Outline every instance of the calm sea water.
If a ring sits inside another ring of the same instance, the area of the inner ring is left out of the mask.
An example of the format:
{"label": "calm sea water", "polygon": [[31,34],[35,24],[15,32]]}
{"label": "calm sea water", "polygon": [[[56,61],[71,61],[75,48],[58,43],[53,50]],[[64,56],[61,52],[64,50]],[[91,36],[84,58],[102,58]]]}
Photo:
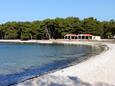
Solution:
{"label": "calm sea water", "polygon": [[9,43],[0,43],[0,86],[5,86],[20,82],[21,81],[31,78],[35,76],[43,74],[43,73],[51,71],[57,69],[63,68],[73,63],[82,61],[82,60],[86,59],[85,55],[93,55],[102,51],[103,49],[99,47],[92,46],[78,45],[58,45],[38,44],[27,44]]}

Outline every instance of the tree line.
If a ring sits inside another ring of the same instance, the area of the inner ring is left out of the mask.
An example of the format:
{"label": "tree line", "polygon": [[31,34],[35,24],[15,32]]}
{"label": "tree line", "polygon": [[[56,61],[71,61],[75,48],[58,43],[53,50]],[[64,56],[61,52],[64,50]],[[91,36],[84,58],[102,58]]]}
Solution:
{"label": "tree line", "polygon": [[59,18],[51,19],[47,19],[40,21],[39,20],[30,22],[7,22],[3,24],[0,24],[0,39],[19,39],[23,40],[34,39],[50,39],[48,38],[58,39],[63,38],[64,35],[67,34],[71,33],[76,34],[83,34],[87,33],[95,35],[98,35],[102,37],[103,38],[112,38],[115,34],[115,22],[114,20],[106,21],[99,21],[96,19],[92,17],[86,18],[85,18],[82,20],[81,20],[77,17],[68,17],[66,18]]}

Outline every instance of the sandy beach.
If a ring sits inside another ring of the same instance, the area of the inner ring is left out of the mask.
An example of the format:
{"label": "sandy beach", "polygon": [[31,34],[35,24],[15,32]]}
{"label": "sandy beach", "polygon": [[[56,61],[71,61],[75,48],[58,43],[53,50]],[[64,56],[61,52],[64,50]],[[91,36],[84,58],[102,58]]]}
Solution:
{"label": "sandy beach", "polygon": [[[115,65],[114,67],[115,63],[115,44],[107,43],[100,43],[103,44],[107,45],[109,49],[108,49],[100,54],[92,57],[90,59],[80,63],[76,65],[71,66],[57,71],[55,72],[49,73],[42,76],[31,79],[23,82],[16,85],[14,86],[115,86]],[[74,45],[74,42],[73,43]]]}
{"label": "sandy beach", "polygon": [[86,45],[97,44],[97,42],[89,40],[83,40],[85,41],[79,40],[69,40],[59,39],[53,40],[55,39],[51,39],[49,40],[0,40],[0,43],[32,43],[45,44],[79,44]]}
{"label": "sandy beach", "polygon": [[109,50],[102,53],[101,54],[91,58],[92,59],[90,59],[86,61],[71,67],[66,68],[64,69],[51,74],[49,75],[58,76],[68,76],[77,77],[81,80],[90,84],[103,83],[105,83],[109,85],[115,85],[115,65],[114,67],[115,63],[115,44],[106,44],[109,48]]}

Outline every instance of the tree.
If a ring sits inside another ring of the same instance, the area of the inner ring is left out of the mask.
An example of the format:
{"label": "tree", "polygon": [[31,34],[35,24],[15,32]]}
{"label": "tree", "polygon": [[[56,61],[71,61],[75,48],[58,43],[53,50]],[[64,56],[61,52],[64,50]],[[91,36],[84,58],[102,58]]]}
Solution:
{"label": "tree", "polygon": [[2,31],[2,38],[7,39],[17,39],[18,34],[17,33],[17,23],[15,22],[8,22],[3,25],[2,26],[1,33]]}
{"label": "tree", "polygon": [[90,18],[85,18],[82,23],[82,27],[84,28],[84,33],[88,33],[96,35],[100,35],[101,33],[101,26],[99,21],[97,21],[97,19],[92,18],[94,17],[88,17]]}
{"label": "tree", "polygon": [[115,34],[115,22],[114,20],[106,21],[99,21],[96,19],[92,17],[86,18],[82,20],[81,20],[77,17],[68,17],[66,18],[60,18],[50,19],[46,19],[42,21],[23,22],[7,22],[3,24],[0,25],[0,39],[19,39],[23,40],[34,39],[49,39],[51,38],[56,39],[63,38],[64,35],[69,33],[78,34],[85,33],[89,33],[95,35],[99,35],[103,38],[112,38]]}
{"label": "tree", "polygon": [[56,20],[51,19],[53,20],[49,19],[47,19],[43,21],[43,25],[45,30],[46,30],[46,33],[48,37],[46,38],[53,39],[57,39],[58,37],[58,31],[56,27],[58,26],[56,22],[54,21]]}

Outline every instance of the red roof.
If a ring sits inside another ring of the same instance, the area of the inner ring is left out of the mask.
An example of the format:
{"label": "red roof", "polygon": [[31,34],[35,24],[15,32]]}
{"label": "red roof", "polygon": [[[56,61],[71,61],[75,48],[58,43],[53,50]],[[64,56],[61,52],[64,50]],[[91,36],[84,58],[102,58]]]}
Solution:
{"label": "red roof", "polygon": [[91,34],[79,34],[76,36],[94,36]]}
{"label": "red roof", "polygon": [[64,36],[94,36],[91,34],[77,34],[79,35],[73,34],[67,34]]}
{"label": "red roof", "polygon": [[75,34],[67,34],[64,36],[78,36]]}

